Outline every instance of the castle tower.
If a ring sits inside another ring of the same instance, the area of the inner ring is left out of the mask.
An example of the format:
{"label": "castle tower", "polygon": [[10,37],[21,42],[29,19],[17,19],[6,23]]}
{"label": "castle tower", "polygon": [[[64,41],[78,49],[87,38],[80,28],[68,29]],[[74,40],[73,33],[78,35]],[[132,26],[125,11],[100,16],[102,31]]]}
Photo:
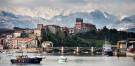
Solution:
{"label": "castle tower", "polygon": [[37,28],[34,29],[34,34],[39,37],[40,35],[41,37],[41,35],[43,31],[42,32],[43,28],[43,24],[39,24],[39,23],[38,21]]}
{"label": "castle tower", "polygon": [[76,18],[75,30],[76,29],[81,29],[79,28],[83,27],[83,19],[81,18]]}
{"label": "castle tower", "polygon": [[43,28],[43,24],[37,24],[37,29],[42,29]]}

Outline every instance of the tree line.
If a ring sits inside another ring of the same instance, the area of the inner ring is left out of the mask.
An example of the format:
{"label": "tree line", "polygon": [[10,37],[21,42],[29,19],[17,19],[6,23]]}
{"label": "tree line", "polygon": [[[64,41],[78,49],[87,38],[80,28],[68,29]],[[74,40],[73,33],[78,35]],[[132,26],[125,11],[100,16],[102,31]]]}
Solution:
{"label": "tree line", "polygon": [[[123,40],[127,40],[129,38],[135,38],[135,33],[131,32],[122,31],[118,31],[115,29],[109,29],[105,26],[106,27],[102,27],[104,28],[97,31],[91,31],[84,33],[73,34],[73,35],[68,34],[68,31],[57,33],[55,34],[51,33],[48,29],[48,31],[44,31],[42,34],[41,39],[42,37],[41,42],[40,44],[45,41],[51,41],[53,42],[55,47],[63,46],[72,47],[80,46],[83,47],[89,47],[93,46],[100,47],[104,44],[105,39],[109,41],[112,45],[116,45],[117,41]],[[0,34],[7,33],[13,33],[14,31],[15,30],[7,29],[0,29]],[[20,37],[24,38],[30,36],[27,33],[23,32]]]}
{"label": "tree line", "polygon": [[104,44],[105,39],[109,41],[112,45],[116,45],[117,41],[122,40],[127,40],[127,38],[135,38],[135,33],[132,32],[118,31],[115,29],[109,29],[105,26],[104,28],[103,26],[103,29],[96,31],[91,31],[84,33],[80,33],[72,35],[68,34],[68,32],[64,31],[66,32],[61,32],[57,34],[54,34],[48,31],[47,32],[43,32],[42,37],[42,42],[45,41],[52,41],[56,47],[59,46],[75,47],[78,46],[85,47],[89,47],[93,46],[100,47]]}

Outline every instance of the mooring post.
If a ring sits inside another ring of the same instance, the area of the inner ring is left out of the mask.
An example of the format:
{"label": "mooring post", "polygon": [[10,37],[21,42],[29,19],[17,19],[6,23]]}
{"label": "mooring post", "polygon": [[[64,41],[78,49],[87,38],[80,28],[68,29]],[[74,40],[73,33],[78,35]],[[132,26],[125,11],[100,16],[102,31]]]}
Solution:
{"label": "mooring post", "polygon": [[76,52],[79,53],[81,52],[80,47],[77,47]]}
{"label": "mooring post", "polygon": [[62,46],[61,51],[61,53],[64,53],[65,49],[66,48]]}
{"label": "mooring post", "polygon": [[91,47],[91,51],[93,54],[96,50],[95,49],[95,47]]}

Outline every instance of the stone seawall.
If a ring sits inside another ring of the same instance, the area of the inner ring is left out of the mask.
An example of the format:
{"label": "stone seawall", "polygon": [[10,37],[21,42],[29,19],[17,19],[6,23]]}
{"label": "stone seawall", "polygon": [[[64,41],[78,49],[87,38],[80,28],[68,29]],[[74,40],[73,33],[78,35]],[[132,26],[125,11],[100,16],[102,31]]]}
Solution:
{"label": "stone seawall", "polygon": [[130,57],[135,57],[135,53],[126,52],[126,55]]}
{"label": "stone seawall", "polygon": [[23,51],[28,52],[34,52],[38,51],[39,52],[43,52],[45,50],[42,48],[26,48],[22,49]]}

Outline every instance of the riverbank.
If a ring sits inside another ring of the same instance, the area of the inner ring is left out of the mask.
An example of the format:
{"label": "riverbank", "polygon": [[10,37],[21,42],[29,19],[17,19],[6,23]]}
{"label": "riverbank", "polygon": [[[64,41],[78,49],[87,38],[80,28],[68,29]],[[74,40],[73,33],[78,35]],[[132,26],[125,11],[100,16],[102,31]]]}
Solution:
{"label": "riverbank", "polygon": [[[73,54],[69,54],[65,53],[63,55],[68,58],[67,62],[65,63],[58,63],[58,59],[60,55],[61,56],[60,52],[59,54],[57,53],[44,53],[46,54],[40,53],[37,54],[33,53],[29,53],[27,54],[29,57],[37,55],[43,56],[47,57],[46,58],[42,60],[40,64],[17,64],[19,66],[42,66],[40,65],[45,66],[57,66],[55,65],[60,66],[101,66],[99,65],[106,66],[124,66],[122,65],[127,66],[134,66],[135,64],[135,62],[132,57],[121,57],[109,56],[105,57],[100,55],[95,54],[97,55],[86,54],[88,55],[84,54],[77,55]],[[11,64],[12,63],[8,60],[11,58],[15,58],[15,55],[10,56],[6,54],[1,54],[2,59],[0,61],[0,65],[3,66],[16,66],[16,64]],[[21,53],[16,53],[16,55],[18,55]],[[131,61],[133,62],[130,62]]]}
{"label": "riverbank", "polygon": [[127,52],[126,51],[126,56],[131,57],[135,57],[135,53]]}
{"label": "riverbank", "polygon": [[119,57],[124,56],[131,57],[135,57],[135,53],[128,52],[124,51],[125,52],[114,52],[115,57],[116,56],[121,56]]}

